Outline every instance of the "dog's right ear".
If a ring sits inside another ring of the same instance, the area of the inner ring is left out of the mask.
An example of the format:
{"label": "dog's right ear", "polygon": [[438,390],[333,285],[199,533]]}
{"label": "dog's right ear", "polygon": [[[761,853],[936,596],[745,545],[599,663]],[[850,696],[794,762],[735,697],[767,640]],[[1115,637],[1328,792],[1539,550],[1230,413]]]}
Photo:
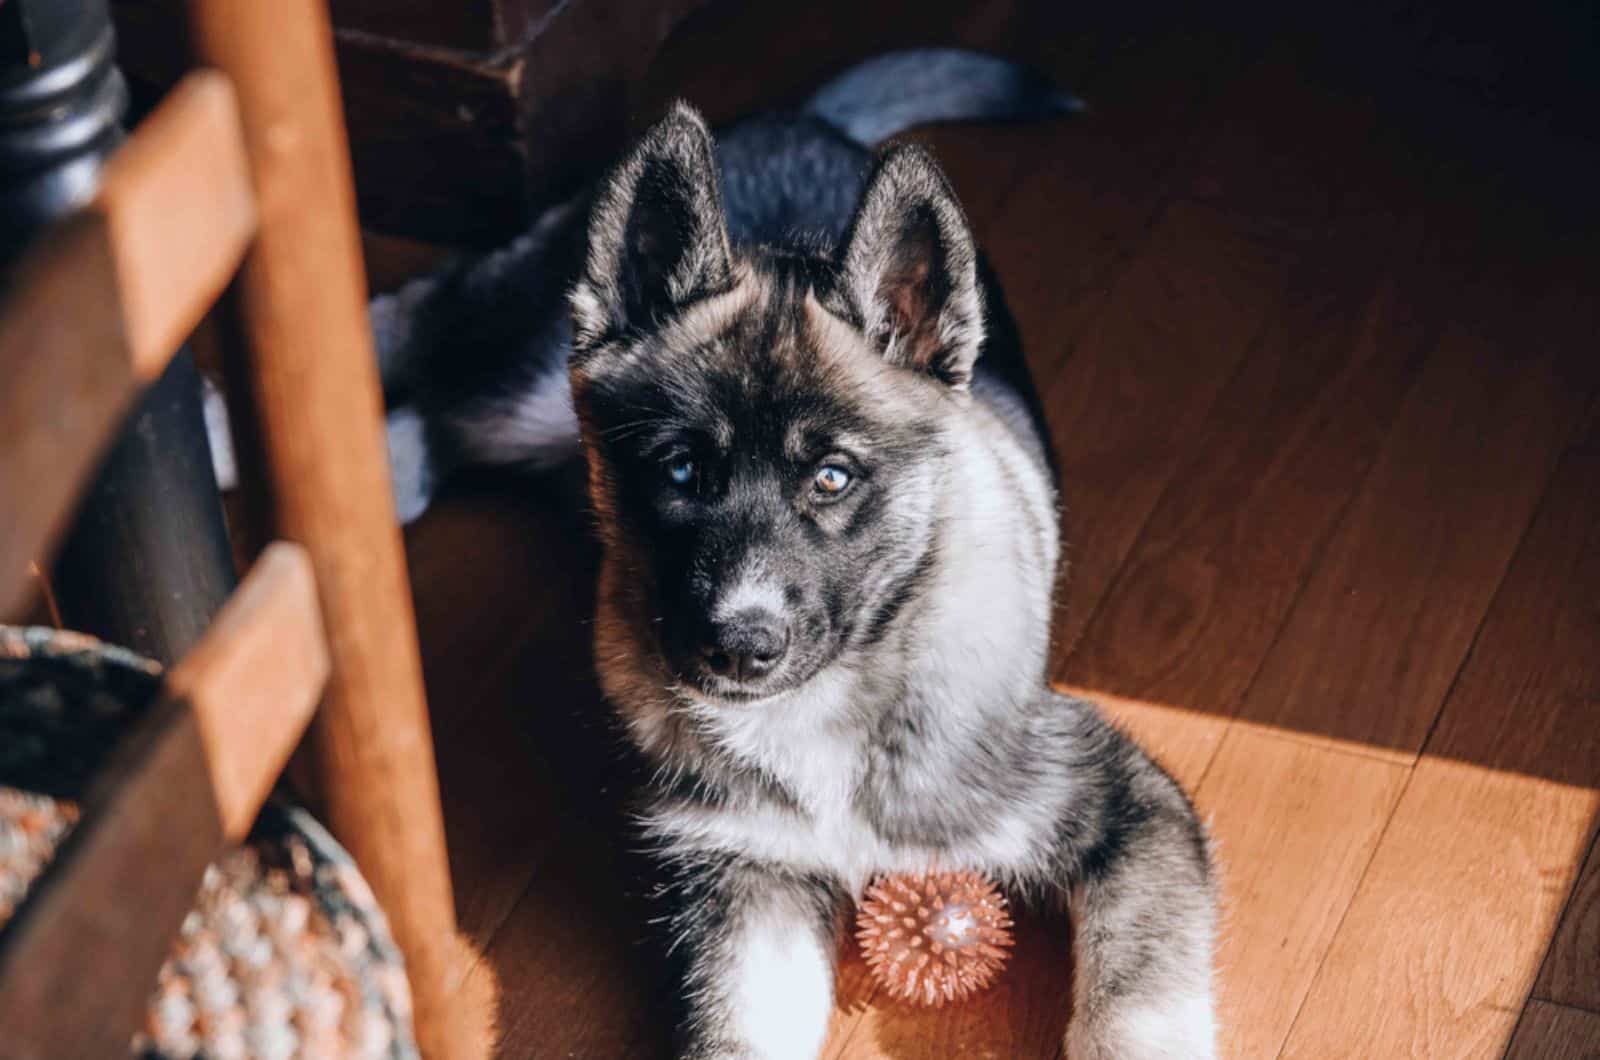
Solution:
{"label": "dog's right ear", "polygon": [[898,143],[885,150],[869,179],[839,256],[844,287],[867,333],[890,363],[925,373],[958,389],[966,389],[985,337],[985,315],[977,268],[978,256],[972,231],[943,173],[923,148]]}
{"label": "dog's right ear", "polygon": [[703,118],[681,101],[646,134],[630,156],[611,174],[596,199],[591,216],[585,268],[571,295],[575,349],[580,353],[623,331],[646,327],[671,309],[726,288],[732,281],[732,257],[721,200],[711,137]]}

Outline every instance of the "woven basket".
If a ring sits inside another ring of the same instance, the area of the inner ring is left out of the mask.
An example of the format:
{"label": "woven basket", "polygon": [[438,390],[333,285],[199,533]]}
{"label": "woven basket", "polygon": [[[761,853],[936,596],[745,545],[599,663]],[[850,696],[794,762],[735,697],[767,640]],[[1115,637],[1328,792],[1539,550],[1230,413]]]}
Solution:
{"label": "woven basket", "polygon": [[[152,1060],[315,1057],[408,1060],[418,1055],[411,1032],[410,997],[399,952],[370,890],[344,850],[302,810],[275,800],[266,806],[247,844],[229,851],[207,870],[196,901],[153,988],[145,1027],[130,1044],[131,1054]],[[77,802],[123,732],[152,703],[160,688],[160,668],[150,661],[78,634],[0,626],[0,928],[10,919],[77,820]]]}

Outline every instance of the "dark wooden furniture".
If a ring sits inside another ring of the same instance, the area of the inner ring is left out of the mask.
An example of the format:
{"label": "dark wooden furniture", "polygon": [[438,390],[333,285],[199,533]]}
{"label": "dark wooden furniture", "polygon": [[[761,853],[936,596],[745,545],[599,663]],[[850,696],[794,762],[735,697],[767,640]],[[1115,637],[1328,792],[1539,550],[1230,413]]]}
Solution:
{"label": "dark wooden furniture", "polygon": [[[530,205],[569,193],[614,157],[630,132],[646,70],[673,27],[707,0],[662,0],[648,5],[615,0],[335,0],[330,4],[363,223],[377,230],[450,243],[498,244],[528,221]],[[113,0],[113,10],[125,48],[122,62],[138,96],[160,93],[183,69],[181,0]]]}
{"label": "dark wooden furniture", "polygon": [[[499,246],[528,224],[534,211],[575,192],[615,159],[626,143],[681,93],[718,120],[801,98],[827,73],[874,52],[917,44],[1006,44],[1008,52],[1019,53],[1013,0],[875,0],[831,0],[787,7],[735,0],[334,0],[330,3],[361,219],[367,230],[456,246]],[[183,69],[181,0],[110,0],[124,48],[121,60],[137,100],[164,92]],[[762,27],[767,38],[750,51],[750,27]]]}

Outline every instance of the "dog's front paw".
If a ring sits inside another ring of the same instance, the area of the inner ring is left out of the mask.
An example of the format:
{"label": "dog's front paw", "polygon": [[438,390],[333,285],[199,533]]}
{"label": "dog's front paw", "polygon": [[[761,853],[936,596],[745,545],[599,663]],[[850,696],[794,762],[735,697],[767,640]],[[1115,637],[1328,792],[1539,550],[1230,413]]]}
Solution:
{"label": "dog's front paw", "polygon": [[1067,1032],[1066,1060],[1213,1060],[1216,1056],[1216,1030],[1213,1006],[1210,997],[1198,995],[1118,1004],[1098,1013],[1075,1016]]}

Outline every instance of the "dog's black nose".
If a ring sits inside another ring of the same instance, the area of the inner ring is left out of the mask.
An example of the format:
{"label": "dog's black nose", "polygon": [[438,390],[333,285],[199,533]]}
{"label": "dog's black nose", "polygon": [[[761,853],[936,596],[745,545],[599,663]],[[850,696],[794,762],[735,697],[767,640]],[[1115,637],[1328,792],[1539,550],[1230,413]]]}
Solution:
{"label": "dog's black nose", "polygon": [[738,612],[727,620],[711,623],[702,653],[706,667],[717,675],[742,681],[757,679],[771,672],[782,659],[788,647],[789,637],[787,626],[780,617],[765,609],[753,608]]}

